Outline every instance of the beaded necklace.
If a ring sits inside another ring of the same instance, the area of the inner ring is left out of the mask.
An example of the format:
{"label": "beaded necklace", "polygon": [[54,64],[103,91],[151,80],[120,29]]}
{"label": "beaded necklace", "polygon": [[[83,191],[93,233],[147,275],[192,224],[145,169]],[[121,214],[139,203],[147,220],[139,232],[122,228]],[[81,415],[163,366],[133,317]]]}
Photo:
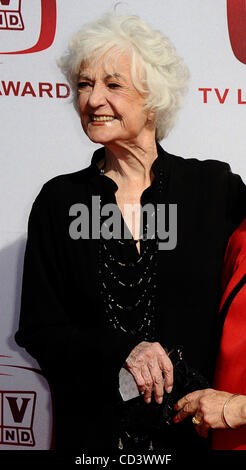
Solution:
{"label": "beaded necklace", "polygon": [[[157,258],[158,246],[157,239],[147,239],[145,235],[146,226],[144,227],[142,239],[143,250],[142,248],[140,255],[128,260],[120,258],[119,253],[128,249],[135,244],[138,240],[126,239],[103,240],[101,236],[99,243],[99,276],[100,294],[102,298],[109,326],[116,330],[120,330],[125,334],[137,336],[142,340],[150,341],[155,339],[156,329],[156,294]],[[104,175],[104,168],[101,168],[100,175]],[[115,246],[112,252],[112,242]]]}
{"label": "beaded necklace", "polygon": [[[114,258],[110,253],[109,244],[101,240],[99,251],[99,263],[100,293],[102,297],[109,324],[115,329],[119,329],[124,332],[136,336],[141,336],[143,340],[149,341],[154,339],[155,335],[155,315],[156,307],[155,303],[156,285],[156,250],[155,246],[147,247],[136,262],[123,263]],[[135,291],[131,297],[134,300],[129,304],[127,301],[129,294],[129,290]],[[129,319],[129,314],[134,317]],[[125,303],[121,300],[125,298]],[[121,290],[120,295],[117,293]],[[120,240],[115,241],[120,243]]]}

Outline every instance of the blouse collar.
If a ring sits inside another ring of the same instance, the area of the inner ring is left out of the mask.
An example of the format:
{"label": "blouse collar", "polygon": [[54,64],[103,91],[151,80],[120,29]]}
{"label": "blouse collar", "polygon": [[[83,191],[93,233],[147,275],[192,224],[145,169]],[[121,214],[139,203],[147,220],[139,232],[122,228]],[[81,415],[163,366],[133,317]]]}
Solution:
{"label": "blouse collar", "polygon": [[[99,194],[103,191],[109,193],[115,192],[118,188],[117,184],[113,180],[102,173],[98,167],[97,163],[105,158],[105,147],[101,147],[94,152],[89,169],[91,177],[91,183],[95,192]],[[151,167],[155,177],[152,182],[149,188],[157,190],[159,192],[163,192],[163,185],[167,183],[167,179],[169,174],[170,160],[170,156],[161,146],[157,141],[157,148],[158,156],[154,161]]]}

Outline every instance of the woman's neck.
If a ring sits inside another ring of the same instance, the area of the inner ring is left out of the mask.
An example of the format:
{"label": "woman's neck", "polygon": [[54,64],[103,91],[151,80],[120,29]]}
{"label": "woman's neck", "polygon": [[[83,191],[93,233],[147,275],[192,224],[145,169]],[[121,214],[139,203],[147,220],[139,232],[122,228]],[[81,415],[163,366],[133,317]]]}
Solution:
{"label": "woman's neck", "polygon": [[152,183],[153,176],[151,173],[151,167],[157,156],[157,150],[156,143],[155,141],[146,146],[128,146],[126,145],[115,148],[106,148],[106,157],[104,171],[105,174],[110,177],[119,185],[131,185],[136,184],[148,187]]}

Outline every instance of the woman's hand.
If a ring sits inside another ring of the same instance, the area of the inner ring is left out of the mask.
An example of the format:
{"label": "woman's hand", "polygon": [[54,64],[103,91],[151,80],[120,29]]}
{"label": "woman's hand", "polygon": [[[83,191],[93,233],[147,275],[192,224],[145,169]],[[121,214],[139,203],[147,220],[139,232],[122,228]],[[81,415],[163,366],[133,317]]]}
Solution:
{"label": "woman's hand", "polygon": [[143,341],[134,348],[126,360],[124,366],[133,376],[140,391],[144,393],[144,399],[146,403],[151,403],[152,390],[154,393],[154,397],[158,404],[162,403],[164,390],[163,389],[165,384],[165,390],[169,393],[171,392],[173,385],[173,365],[167,354],[161,345],[157,342],[152,343]]}
{"label": "woman's hand", "polygon": [[223,419],[223,407],[228,398],[233,397],[226,406],[226,419],[232,428],[237,428],[246,425],[246,396],[240,395],[234,397],[233,394],[222,391],[217,391],[213,389],[197,390],[189,394],[184,397],[177,402],[174,408],[178,412],[173,421],[177,423],[191,415],[195,416],[196,420],[201,423],[195,425],[196,430],[200,436],[207,437],[209,429],[228,429],[228,427]]}

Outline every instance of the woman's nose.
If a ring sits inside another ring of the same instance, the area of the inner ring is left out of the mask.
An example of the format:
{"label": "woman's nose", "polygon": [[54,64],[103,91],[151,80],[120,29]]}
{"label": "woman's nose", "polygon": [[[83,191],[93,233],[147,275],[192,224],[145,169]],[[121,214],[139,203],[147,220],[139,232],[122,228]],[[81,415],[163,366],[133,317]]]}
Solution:
{"label": "woman's nose", "polygon": [[96,108],[105,104],[106,102],[105,91],[103,87],[99,85],[95,84],[91,89],[88,101],[89,106],[92,108]]}

